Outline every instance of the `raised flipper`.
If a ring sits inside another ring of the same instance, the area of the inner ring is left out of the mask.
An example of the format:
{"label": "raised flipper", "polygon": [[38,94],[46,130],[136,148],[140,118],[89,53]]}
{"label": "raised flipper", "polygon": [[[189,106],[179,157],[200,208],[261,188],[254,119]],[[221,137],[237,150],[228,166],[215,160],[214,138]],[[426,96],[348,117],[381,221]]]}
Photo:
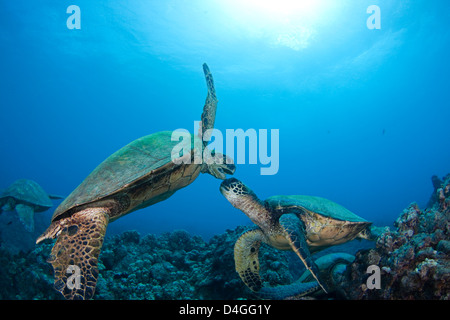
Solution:
{"label": "raised flipper", "polygon": [[66,218],[54,221],[43,235],[37,239],[37,244],[45,239],[58,238],[51,252],[51,256],[48,262],[52,264],[55,272],[55,286],[56,290],[60,291],[66,299],[91,299],[94,293],[98,274],[97,263],[109,219],[108,210],[104,208],[89,208],[78,212]]}
{"label": "raised flipper", "polygon": [[211,134],[207,132],[208,129],[212,129],[214,126],[217,107],[218,101],[216,95],[213,78],[211,73],[206,63],[202,65],[206,81],[208,92],[207,96],[201,117],[201,126],[199,129],[199,136],[204,138],[203,144],[206,148],[206,146],[211,137]]}
{"label": "raised flipper", "polygon": [[210,150],[205,150],[211,138],[212,130],[214,127],[215,120],[218,101],[216,95],[213,78],[211,73],[206,63],[202,64],[208,91],[207,96],[201,117],[201,123],[199,127],[198,136],[202,139],[203,147],[202,157],[204,164],[201,170],[202,173],[209,173],[215,177],[222,180],[226,179],[226,174],[234,174],[236,168],[232,159],[220,153],[215,153],[211,154]]}
{"label": "raised flipper", "polygon": [[30,206],[23,204],[18,204],[14,207],[18,215],[20,220],[24,226],[27,231],[32,232],[34,231],[34,209]]}
{"label": "raised flipper", "polygon": [[296,215],[292,214],[283,214],[279,219],[280,225],[284,228],[285,232],[285,236],[289,243],[292,249],[302,261],[306,268],[310,271],[313,276],[317,281],[322,289],[327,293],[326,287],[319,278],[319,270],[317,266],[312,259],[307,245],[304,231],[300,219]]}
{"label": "raised flipper", "polygon": [[243,282],[253,291],[258,292],[262,286],[262,282],[259,273],[259,262],[258,255],[260,246],[265,236],[260,229],[255,229],[243,233],[237,241],[234,247],[235,268]]}

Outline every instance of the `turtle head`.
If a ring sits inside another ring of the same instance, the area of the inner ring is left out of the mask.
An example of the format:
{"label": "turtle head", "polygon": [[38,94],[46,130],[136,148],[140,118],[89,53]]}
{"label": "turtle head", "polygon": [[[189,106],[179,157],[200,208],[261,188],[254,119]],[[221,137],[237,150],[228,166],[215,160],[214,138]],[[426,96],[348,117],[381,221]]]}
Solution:
{"label": "turtle head", "polygon": [[3,198],[3,200],[4,201],[0,200],[0,209],[3,211],[12,211],[15,209],[16,203],[15,199],[12,197],[6,197],[8,198]]}
{"label": "turtle head", "polygon": [[204,165],[202,169],[202,173],[208,173],[219,179],[224,180],[227,174],[233,175],[236,169],[233,159],[221,153],[215,153],[213,150],[213,153],[205,152],[203,153],[204,161]]}
{"label": "turtle head", "polygon": [[256,197],[253,191],[242,182],[235,178],[230,178],[223,181],[220,186],[220,191],[230,203],[234,204],[246,198],[251,197]]}
{"label": "turtle head", "polygon": [[252,190],[242,182],[235,178],[230,178],[223,181],[220,186],[220,191],[229,202],[236,208],[242,211],[256,224],[261,227],[266,219],[266,212],[265,208],[263,204]]}

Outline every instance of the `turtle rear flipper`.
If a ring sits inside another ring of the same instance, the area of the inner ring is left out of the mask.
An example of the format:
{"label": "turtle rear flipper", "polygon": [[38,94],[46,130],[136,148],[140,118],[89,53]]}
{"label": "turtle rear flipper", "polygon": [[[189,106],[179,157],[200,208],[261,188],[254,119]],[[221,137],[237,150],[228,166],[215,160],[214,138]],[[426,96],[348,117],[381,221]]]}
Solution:
{"label": "turtle rear flipper", "polygon": [[301,260],[306,268],[310,271],[313,276],[317,281],[321,288],[327,293],[326,287],[321,281],[318,276],[319,274],[319,270],[317,266],[312,259],[309,251],[305,236],[305,233],[302,229],[302,225],[298,217],[292,214],[284,214],[279,218],[280,225],[284,228],[285,232],[285,236],[289,243],[292,249],[297,255]]}
{"label": "turtle rear flipper", "polygon": [[258,296],[263,299],[280,300],[288,298],[299,298],[308,295],[322,289],[317,281],[313,281],[304,283],[297,280],[297,281],[288,285],[282,285],[274,287],[264,287],[258,292]]}
{"label": "turtle rear flipper", "polygon": [[51,256],[48,262],[52,264],[55,272],[55,288],[67,299],[90,299],[94,294],[98,273],[97,263],[109,219],[107,208],[88,208],[74,214],[69,217],[54,221],[47,231],[39,238],[37,242],[47,238],[58,238],[51,252]]}
{"label": "turtle rear flipper", "polygon": [[34,209],[30,206],[23,204],[18,204],[14,207],[18,215],[20,220],[24,226],[27,231],[32,232],[34,231]]}
{"label": "turtle rear flipper", "polygon": [[259,273],[259,261],[258,256],[260,245],[264,238],[263,232],[259,229],[253,229],[242,234],[235,244],[234,248],[235,268],[243,282],[247,285],[247,287],[253,291],[258,292],[262,286],[262,282]]}

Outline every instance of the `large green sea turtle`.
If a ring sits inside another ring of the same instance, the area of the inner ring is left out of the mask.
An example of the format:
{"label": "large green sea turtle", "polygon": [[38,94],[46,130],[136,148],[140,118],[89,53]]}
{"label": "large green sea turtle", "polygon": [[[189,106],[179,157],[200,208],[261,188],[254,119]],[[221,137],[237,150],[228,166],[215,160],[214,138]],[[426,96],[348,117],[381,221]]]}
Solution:
{"label": "large green sea turtle", "polygon": [[61,199],[61,196],[47,194],[41,186],[35,181],[27,179],[20,179],[15,181],[5,190],[0,195],[0,213],[3,211],[11,211],[15,210],[20,220],[27,231],[32,232],[34,231],[34,216],[35,212],[42,212],[47,210],[53,206],[51,199]]}
{"label": "large green sea turtle", "polygon": [[[208,173],[220,179],[225,179],[227,174],[233,174],[236,169],[231,159],[218,163],[206,161],[199,163],[193,160],[199,150],[193,147],[199,144],[202,152],[207,143],[199,135],[192,138],[190,153],[181,155],[177,160],[192,160],[181,162],[172,160],[172,151],[179,142],[171,140],[172,132],[166,131],[152,134],[133,141],[107,158],[65,199],[55,211],[49,228],[37,239],[37,243],[47,239],[57,238],[49,260],[55,271],[55,288],[68,299],[88,299],[93,296],[98,275],[97,262],[108,223],[131,212],[154,204],[168,198],[178,190],[192,183],[200,173]],[[201,118],[202,124],[199,131],[204,132],[214,126],[217,103],[213,79],[208,67],[205,63],[203,67],[207,85],[208,93]],[[216,153],[214,157],[220,157],[225,160],[226,156]]]}
{"label": "large green sea turtle", "polygon": [[265,243],[281,250],[293,250],[311,273],[325,292],[327,292],[325,285],[320,281],[318,268],[310,256],[310,252],[315,252],[330,246],[344,243],[357,238],[374,239],[370,228],[371,223],[358,216],[340,205],[326,199],[318,197],[297,195],[287,196],[272,196],[262,202],[252,190],[234,177],[221,182],[220,191],[232,205],[245,213],[259,228],[245,232],[236,242],[234,250],[236,270],[245,284],[253,291],[258,292],[262,286],[259,270],[258,254],[261,243]]}

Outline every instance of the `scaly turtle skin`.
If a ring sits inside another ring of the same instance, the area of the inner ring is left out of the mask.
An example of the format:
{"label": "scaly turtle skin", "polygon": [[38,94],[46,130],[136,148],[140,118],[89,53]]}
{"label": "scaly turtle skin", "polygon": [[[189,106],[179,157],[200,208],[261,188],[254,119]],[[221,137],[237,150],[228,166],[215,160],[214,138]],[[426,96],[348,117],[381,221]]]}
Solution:
{"label": "scaly turtle skin", "polygon": [[[309,295],[316,295],[322,293],[320,286],[308,270],[306,270],[299,278],[298,280],[288,285],[282,285],[274,287],[264,287],[258,292],[258,296],[264,299],[278,300],[285,299],[297,299]],[[348,265],[354,261],[355,256],[347,253],[330,253],[319,258],[314,261],[318,268],[319,272],[319,276],[326,285],[330,292],[336,290],[342,276]]]}
{"label": "scaly turtle skin", "polygon": [[262,284],[259,272],[258,254],[261,243],[265,243],[281,250],[293,250],[318,282],[322,289],[327,292],[325,285],[320,281],[318,268],[311,258],[309,253],[318,251],[330,246],[344,243],[357,238],[374,239],[370,229],[371,223],[365,220],[339,205],[325,198],[306,196],[277,196],[271,197],[264,201],[260,200],[253,191],[240,181],[234,178],[223,181],[220,187],[220,191],[232,205],[245,213],[259,228],[244,233],[236,242],[234,252],[236,270],[245,284],[253,291],[257,292],[261,290]]}
{"label": "scaly turtle skin", "polygon": [[[194,161],[199,148],[190,148],[190,153],[181,155],[177,160],[191,160],[189,164],[187,161],[172,161],[172,151],[179,142],[171,140],[172,132],[166,131],[152,134],[136,140],[114,153],[98,166],[55,210],[50,227],[37,239],[37,243],[47,239],[57,238],[49,260],[55,271],[55,288],[68,299],[88,299],[93,296],[98,275],[97,262],[108,223],[131,212],[154,204],[168,198],[178,190],[192,183],[200,173],[208,173],[220,179],[225,179],[227,174],[233,174],[235,170],[232,160],[221,154],[216,153],[214,157],[221,157],[224,161],[218,165],[214,161],[209,165],[205,159],[200,163]],[[206,64],[203,67],[208,89],[208,93],[201,118],[202,124],[199,133],[212,129],[214,124],[217,102],[212,76]],[[81,274],[79,286],[74,286],[75,282],[67,283],[69,277],[73,279],[68,271],[69,266],[78,266]],[[190,141],[182,141],[191,147],[200,146],[202,154],[206,146],[205,138],[196,136]]]}
{"label": "scaly turtle skin", "polygon": [[60,199],[63,197],[47,194],[39,184],[33,180],[23,179],[19,179],[12,183],[0,196],[0,213],[3,211],[10,211],[15,210],[17,213],[20,220],[27,231],[32,232],[34,231],[34,212],[42,212],[47,210],[53,206],[51,199]]}

